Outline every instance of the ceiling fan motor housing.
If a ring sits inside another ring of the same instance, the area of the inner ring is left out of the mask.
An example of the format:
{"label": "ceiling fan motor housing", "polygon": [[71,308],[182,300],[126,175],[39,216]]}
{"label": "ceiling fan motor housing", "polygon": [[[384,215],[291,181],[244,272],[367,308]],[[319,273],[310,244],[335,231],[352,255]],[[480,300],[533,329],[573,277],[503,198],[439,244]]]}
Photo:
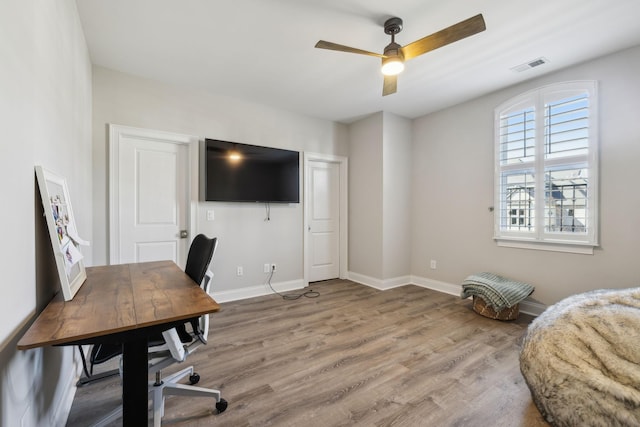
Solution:
{"label": "ceiling fan motor housing", "polygon": [[402,52],[402,47],[397,43],[393,42],[391,43],[385,47],[384,52],[384,56],[387,57],[394,57],[402,59],[404,59],[404,56]]}

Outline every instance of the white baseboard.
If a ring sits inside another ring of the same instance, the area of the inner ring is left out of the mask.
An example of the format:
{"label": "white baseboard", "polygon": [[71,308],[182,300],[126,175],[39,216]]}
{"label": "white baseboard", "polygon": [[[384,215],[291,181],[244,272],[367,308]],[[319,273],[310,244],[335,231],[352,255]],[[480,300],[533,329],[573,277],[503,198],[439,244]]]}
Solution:
{"label": "white baseboard", "polygon": [[[273,290],[266,284],[258,285],[231,290],[226,291],[212,292],[211,295],[218,303],[222,303],[273,294]],[[298,280],[288,281],[286,282],[272,283],[272,287],[279,293],[305,288],[304,280],[300,279]]]}
{"label": "white baseboard", "polygon": [[461,285],[456,285],[445,282],[435,280],[417,276],[412,276],[412,284],[429,289],[434,290],[451,295],[459,296],[461,291]]}
{"label": "white baseboard", "polygon": [[355,282],[380,290],[386,290],[406,285],[411,283],[411,276],[405,276],[389,279],[381,280],[357,273],[352,272],[348,272],[348,279]]}
{"label": "white baseboard", "polygon": [[524,301],[520,302],[520,312],[534,316],[538,316],[546,310],[547,306],[543,304],[525,299]]}
{"label": "white baseboard", "polygon": [[[407,285],[414,285],[451,295],[459,296],[461,292],[461,285],[449,283],[418,276],[402,276],[390,279],[386,279],[382,280],[354,272],[348,272],[347,279],[355,282],[383,291]],[[254,286],[225,291],[213,292],[212,296],[217,302],[221,303],[268,295],[274,293],[267,284],[262,284]],[[536,316],[540,315],[547,307],[544,305],[529,299],[526,299],[520,303],[520,312]],[[280,293],[305,288],[304,280],[300,279],[291,281],[276,283],[272,284],[273,288]]]}
{"label": "white baseboard", "polygon": [[[433,290],[455,296],[460,296],[461,290],[461,285],[444,282],[417,276],[404,276],[392,279],[381,280],[357,273],[349,272],[348,275],[349,280],[377,289],[382,291],[406,285],[411,284]],[[531,315],[536,316],[540,315],[546,308],[546,306],[537,302],[527,299],[520,303],[520,312]]]}
{"label": "white baseboard", "polygon": [[[445,293],[452,295],[460,296],[461,291],[461,285],[452,284],[438,281],[422,277],[412,276],[412,284]],[[520,306],[519,311],[523,313],[535,316],[539,316],[546,308],[546,306],[537,302],[527,299],[520,302]]]}

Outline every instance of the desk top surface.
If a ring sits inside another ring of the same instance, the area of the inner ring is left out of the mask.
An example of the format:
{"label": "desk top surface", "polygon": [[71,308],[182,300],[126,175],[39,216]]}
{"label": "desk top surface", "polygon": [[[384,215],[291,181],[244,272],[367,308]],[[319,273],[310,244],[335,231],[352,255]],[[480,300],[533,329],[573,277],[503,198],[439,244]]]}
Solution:
{"label": "desk top surface", "polygon": [[71,301],[64,301],[63,295],[59,292],[45,308],[18,343],[19,350],[51,345],[58,345],[137,329],[195,317],[220,310],[220,306],[172,261],[153,262],[92,267],[87,268],[87,279]]}

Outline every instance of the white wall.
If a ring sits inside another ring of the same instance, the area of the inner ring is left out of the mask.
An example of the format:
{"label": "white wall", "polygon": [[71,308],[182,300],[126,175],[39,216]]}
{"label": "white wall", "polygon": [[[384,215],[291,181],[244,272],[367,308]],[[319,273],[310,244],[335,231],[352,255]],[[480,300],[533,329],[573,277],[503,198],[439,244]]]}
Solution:
{"label": "white wall", "polygon": [[380,288],[384,288],[410,283],[410,263],[411,239],[410,235],[411,201],[411,143],[412,129],[410,120],[387,112],[379,112],[349,125],[349,151],[350,157],[349,196],[350,221],[349,232],[349,270],[351,279]]}
{"label": "white wall", "polygon": [[[327,154],[346,155],[346,126],[240,100],[177,87],[95,66],[93,70],[93,107],[94,185],[93,189],[94,215],[94,255],[96,263],[108,263],[107,175],[108,166],[107,124],[111,123],[251,144]],[[216,277],[213,292],[233,292],[239,289],[263,285],[267,277],[263,270],[263,263],[277,263],[278,269],[273,282],[303,283],[303,204],[280,205],[271,203],[271,221],[266,221],[265,204],[202,202],[197,206],[196,231],[219,238],[219,246],[213,268]],[[214,209],[215,221],[206,221],[206,210]],[[236,276],[236,266],[243,266],[244,276]]]}
{"label": "white wall", "polygon": [[383,245],[383,263],[384,269],[382,278],[386,280],[399,280],[403,285],[408,281],[400,279],[410,274],[411,260],[411,220],[411,205],[412,125],[410,120],[390,113],[383,113],[383,120]]}
{"label": "white wall", "polygon": [[[4,0],[0,6],[0,118],[3,135],[0,145],[0,176],[3,204],[2,216],[3,242],[0,259],[2,270],[0,309],[0,426],[44,426],[64,424],[71,402],[71,391],[78,369],[72,348],[51,348],[16,351],[17,342],[33,319],[59,289],[59,283],[50,242],[47,235],[34,173],[34,165],[39,164],[67,178],[78,229],[85,239],[92,240],[91,177],[91,66],[75,3],[71,0]],[[88,265],[92,262],[91,250],[83,250]]]}
{"label": "white wall", "polygon": [[383,202],[382,192],[383,178],[383,153],[382,149],[383,139],[383,113],[377,113],[349,125],[349,272],[377,279],[383,279],[383,252],[382,248],[383,238],[383,216],[382,212]]}
{"label": "white wall", "polygon": [[[571,294],[599,288],[619,288],[640,286],[640,265],[637,253],[640,240],[640,192],[636,189],[635,176],[640,158],[640,78],[640,46],[625,51],[575,66],[414,120],[413,166],[414,170],[412,224],[412,275],[458,285],[467,275],[482,271],[490,271],[528,282],[537,287],[532,297],[547,306]],[[537,87],[556,82],[593,78],[599,82],[600,118],[600,246],[592,256],[497,247],[492,238],[493,215],[488,209],[493,203],[493,118],[494,108],[511,97]],[[429,259],[437,260],[438,270],[429,270]]]}

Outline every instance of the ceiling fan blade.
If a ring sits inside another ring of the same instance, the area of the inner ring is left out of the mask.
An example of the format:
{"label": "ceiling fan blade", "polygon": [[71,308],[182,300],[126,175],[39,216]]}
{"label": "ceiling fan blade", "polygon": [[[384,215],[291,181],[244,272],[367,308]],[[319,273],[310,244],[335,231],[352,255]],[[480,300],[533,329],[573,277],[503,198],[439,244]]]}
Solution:
{"label": "ceiling fan blade", "polygon": [[349,53],[353,53],[378,57],[383,59],[384,55],[355,48],[321,40],[316,43],[315,47],[325,49],[345,52]]}
{"label": "ceiling fan blade", "polygon": [[484,31],[486,27],[482,14],[479,14],[475,16],[446,28],[402,47],[402,51],[406,60],[410,59],[436,49],[478,33]]}
{"label": "ceiling fan blade", "polygon": [[387,76],[385,74],[384,78],[383,89],[383,96],[386,96],[397,92],[397,75]]}

